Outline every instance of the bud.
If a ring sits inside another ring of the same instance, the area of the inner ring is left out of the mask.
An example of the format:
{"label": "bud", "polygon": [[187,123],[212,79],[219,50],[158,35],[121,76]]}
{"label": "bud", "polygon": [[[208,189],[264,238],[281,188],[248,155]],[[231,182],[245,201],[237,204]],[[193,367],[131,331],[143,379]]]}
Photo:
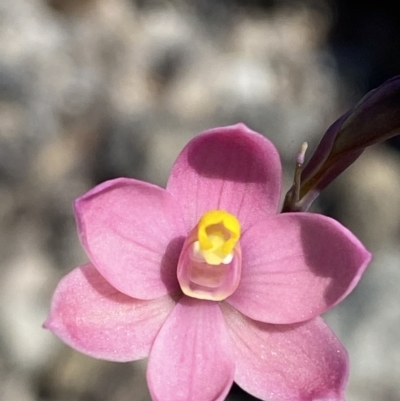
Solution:
{"label": "bud", "polygon": [[[388,139],[400,133],[400,75],[387,81],[379,87],[365,95],[357,105],[339,118],[327,130],[313,154],[301,173],[300,188],[295,189],[295,185],[288,191],[282,212],[301,211],[306,211],[322,190],[348,167],[361,155],[365,148]],[[293,194],[298,190],[299,198],[295,205]]]}

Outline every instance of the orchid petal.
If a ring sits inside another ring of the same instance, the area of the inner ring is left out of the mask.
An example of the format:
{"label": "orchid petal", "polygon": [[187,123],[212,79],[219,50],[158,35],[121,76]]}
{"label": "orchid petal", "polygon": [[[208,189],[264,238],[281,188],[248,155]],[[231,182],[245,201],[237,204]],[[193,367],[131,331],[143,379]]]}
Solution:
{"label": "orchid petal", "polygon": [[183,297],[174,309],[161,329],[153,345],[149,359],[147,379],[151,394],[154,401],[220,401],[224,400],[233,382],[234,366],[231,354],[231,346],[221,311],[217,303]]}
{"label": "orchid petal", "polygon": [[243,235],[241,242],[243,263],[241,280],[237,289],[227,300],[230,304],[250,318],[268,323],[285,324],[305,321],[321,314],[339,302],[355,287],[371,258],[370,254],[353,234],[335,220],[322,215],[302,213],[289,213],[269,217],[254,226]]}
{"label": "orchid petal", "polygon": [[249,319],[225,304],[223,310],[234,347],[234,353],[236,360],[235,382],[246,391],[258,398],[265,400],[289,401],[344,400],[344,389],[348,376],[348,359],[346,351],[324,321],[319,317],[304,323],[288,325],[270,325]]}
{"label": "orchid petal", "polygon": [[91,261],[110,284],[123,293],[138,299],[154,299],[177,290],[179,286],[176,276],[176,268],[183,241],[186,234],[179,206],[174,198],[165,190],[153,185],[132,179],[122,178],[106,182],[96,187],[75,202],[75,212],[81,241]]}
{"label": "orchid petal", "polygon": [[165,296],[152,301],[143,301],[131,298],[119,292],[106,281],[91,264],[87,264],[74,270],[63,278],[58,285],[53,297],[50,315],[43,327],[50,330],[70,346],[79,351],[96,358],[122,362],[140,359],[147,356],[155,337],[161,326],[176,303],[170,296]]}
{"label": "orchid petal", "polygon": [[220,209],[227,211],[238,218],[244,230],[265,215],[276,214],[279,202],[281,183],[281,168],[279,156],[273,144],[267,139],[251,130],[242,124],[232,126],[217,128],[207,131],[191,140],[178,157],[174,165],[166,189],[179,199],[183,209],[188,229],[192,229],[204,213],[211,210]]}

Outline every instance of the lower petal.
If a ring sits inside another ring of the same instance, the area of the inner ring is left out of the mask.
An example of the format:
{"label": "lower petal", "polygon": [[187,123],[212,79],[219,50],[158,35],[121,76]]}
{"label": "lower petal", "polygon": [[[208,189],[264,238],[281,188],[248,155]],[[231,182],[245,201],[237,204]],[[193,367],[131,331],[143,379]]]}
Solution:
{"label": "lower petal", "polygon": [[176,306],[159,332],[152,348],[149,360],[147,377],[151,394],[155,401],[220,401],[224,400],[233,382],[234,364],[231,354],[231,346],[221,311],[217,303],[184,297]]}
{"label": "lower petal", "polygon": [[62,279],[56,289],[52,302],[50,315],[44,325],[71,347],[81,352],[96,358],[122,362],[140,359],[148,355],[155,337],[161,326],[176,303],[169,295],[150,301],[143,301],[131,298],[121,293],[109,284],[90,263],[74,270]]}
{"label": "lower petal", "polygon": [[235,382],[247,392],[263,400],[276,400],[283,401],[344,400],[344,389],[348,376],[348,360],[347,353],[339,341],[320,317],[304,323],[288,325],[271,325],[251,320],[225,304],[223,311],[233,343],[236,362]]}

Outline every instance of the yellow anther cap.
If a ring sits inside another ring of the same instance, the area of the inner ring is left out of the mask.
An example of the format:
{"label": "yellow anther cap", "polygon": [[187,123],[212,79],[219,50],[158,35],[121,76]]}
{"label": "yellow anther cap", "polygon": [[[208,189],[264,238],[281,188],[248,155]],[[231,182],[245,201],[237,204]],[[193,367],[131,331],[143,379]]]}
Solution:
{"label": "yellow anther cap", "polygon": [[241,229],[240,224],[237,218],[228,212],[221,210],[213,210],[204,214],[199,221],[197,234],[199,246],[199,251],[208,264],[217,265],[223,263],[226,258],[231,255],[240,237]]}

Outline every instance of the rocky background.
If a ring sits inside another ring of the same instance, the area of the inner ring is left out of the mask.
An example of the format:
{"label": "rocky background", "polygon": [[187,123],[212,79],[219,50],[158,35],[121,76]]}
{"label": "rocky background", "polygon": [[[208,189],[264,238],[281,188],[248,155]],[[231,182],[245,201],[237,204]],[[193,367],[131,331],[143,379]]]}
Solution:
{"label": "rocky background", "polygon": [[[269,137],[280,150],[286,174],[285,191],[289,187],[296,151],[305,139],[312,149],[329,124],[369,90],[400,71],[399,45],[399,16],[384,0],[373,6],[354,1],[126,0],[0,0],[0,401],[150,401],[144,378],[145,362],[119,364],[93,360],[70,350],[41,326],[49,310],[50,297],[60,277],[87,259],[78,243],[71,204],[74,199],[99,182],[118,176],[129,176],[164,185],[175,156],[191,137],[209,127],[243,122]],[[349,351],[352,364],[347,401],[398,401],[400,397],[400,290],[400,157],[397,150],[399,140],[369,149],[356,164],[327,189],[313,209],[335,217],[357,234],[374,254],[374,261],[361,283],[346,301],[326,316]],[[228,400],[253,400],[235,386]]]}

